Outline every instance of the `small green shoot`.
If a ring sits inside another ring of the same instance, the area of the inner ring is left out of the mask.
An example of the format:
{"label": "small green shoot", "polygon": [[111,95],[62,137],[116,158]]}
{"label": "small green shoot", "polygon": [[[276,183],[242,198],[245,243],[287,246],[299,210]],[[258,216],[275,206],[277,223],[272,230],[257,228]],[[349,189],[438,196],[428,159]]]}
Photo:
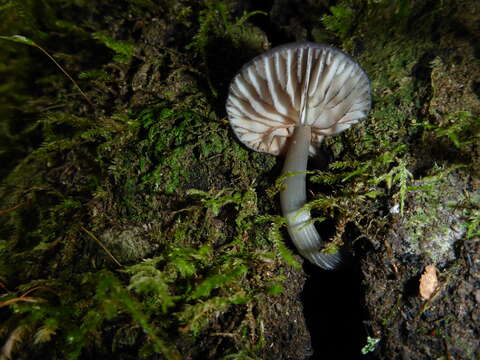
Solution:
{"label": "small green shoot", "polygon": [[438,127],[435,131],[437,137],[448,137],[455,147],[459,149],[477,141],[480,136],[480,117],[476,117],[466,110],[449,116],[448,119],[454,122],[447,127]]}
{"label": "small green shoot", "polygon": [[271,222],[271,226],[268,235],[268,240],[274,245],[282,259],[289,265],[296,269],[300,269],[301,265],[297,261],[292,253],[287,247],[284,242],[280,229],[286,222],[286,219],[278,216],[261,216],[257,218],[257,222]]}
{"label": "small green shoot", "polygon": [[233,192],[226,189],[220,191],[216,193],[211,193],[195,189],[191,189],[187,191],[187,195],[194,195],[201,196],[201,202],[212,212],[213,216],[218,216],[220,212],[221,208],[227,204],[232,203],[238,205],[240,204],[242,199],[240,193]]}
{"label": "small green shoot", "polygon": [[268,287],[267,286],[266,292],[271,295],[275,296],[282,293],[284,291],[284,287],[280,284],[274,284]]}
{"label": "small green shoot", "polygon": [[400,212],[402,216],[403,214],[405,201],[408,189],[408,181],[414,177],[407,168],[407,162],[401,158],[398,165],[390,170],[389,172],[377,178],[373,179],[373,181],[376,185],[384,181],[386,184],[389,190],[395,182],[399,187],[400,207]]}
{"label": "small green shoot", "polygon": [[93,38],[101,42],[110,49],[115,52],[116,55],[114,56],[113,60],[122,63],[128,63],[133,56],[135,48],[133,44],[127,41],[115,40],[106,34],[102,32],[97,32],[92,35]]}
{"label": "small green shoot", "polygon": [[367,344],[361,349],[361,353],[364,355],[365,355],[374,351],[375,351],[377,344],[380,342],[380,338],[373,338],[369,336],[367,338]]}
{"label": "small green shoot", "polygon": [[351,8],[339,5],[330,7],[331,15],[325,15],[322,17],[322,21],[326,29],[338,34],[343,39],[349,32],[351,28],[354,18],[355,12]]}
{"label": "small green shoot", "polygon": [[468,216],[468,221],[466,226],[467,228],[467,236],[466,234],[467,239],[471,239],[475,237],[480,237],[480,210],[476,209],[478,210],[473,211],[469,217]]}

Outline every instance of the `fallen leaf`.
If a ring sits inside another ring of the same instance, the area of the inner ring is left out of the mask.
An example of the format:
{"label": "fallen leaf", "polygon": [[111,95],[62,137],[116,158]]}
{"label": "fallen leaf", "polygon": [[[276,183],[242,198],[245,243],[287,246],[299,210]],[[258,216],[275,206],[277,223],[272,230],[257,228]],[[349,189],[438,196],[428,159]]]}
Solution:
{"label": "fallen leaf", "polygon": [[420,279],[419,292],[421,297],[425,300],[429,300],[435,292],[438,286],[437,271],[436,267],[433,265],[427,265],[425,270]]}

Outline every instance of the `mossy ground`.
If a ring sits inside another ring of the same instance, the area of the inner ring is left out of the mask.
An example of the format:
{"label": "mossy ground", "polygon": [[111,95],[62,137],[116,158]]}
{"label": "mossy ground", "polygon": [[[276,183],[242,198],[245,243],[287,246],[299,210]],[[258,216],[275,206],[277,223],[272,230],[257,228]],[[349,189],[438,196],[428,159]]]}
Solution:
{"label": "mossy ground", "polygon": [[[309,339],[298,298],[305,276],[283,241],[275,183],[281,166],[276,158],[250,151],[239,144],[228,127],[224,106],[229,81],[244,63],[270,45],[293,40],[331,41],[353,55],[371,77],[374,103],[369,119],[340,136],[327,140],[322,148],[331,162],[327,170],[315,171],[309,179],[313,195],[309,206],[332,225],[331,247],[344,244],[363,257],[360,263],[365,277],[365,301],[371,315],[369,333],[380,340],[376,351],[380,358],[393,358],[402,351],[408,358],[478,358],[477,294],[479,217],[478,178],[479,85],[478,8],[475,2],[349,1],[310,1],[301,6],[292,1],[275,1],[260,8],[249,1],[151,1],[91,2],[60,0],[24,1],[0,1],[0,36],[23,34],[50,52],[77,81],[92,104],[85,100],[68,78],[38,49],[7,41],[0,42],[0,180],[0,264],[2,356],[18,358],[98,358],[112,356],[119,359],[155,358],[178,359],[305,359],[310,353]],[[423,303],[414,290],[420,273],[432,262],[441,270],[441,291],[431,302]],[[455,218],[456,235],[445,252],[439,241],[452,223],[444,219]]]}
{"label": "mossy ground", "polygon": [[[23,34],[49,51],[76,77],[93,105],[86,102],[73,86],[38,49],[2,40],[2,72],[6,80],[2,87],[2,198],[0,279],[2,287],[2,357],[31,358],[32,353],[48,358],[96,358],[104,356],[121,359],[140,358],[258,358],[274,326],[268,304],[277,301],[291,308],[292,318],[300,324],[303,320],[299,304],[287,300],[300,291],[302,280],[287,285],[292,291],[282,295],[285,259],[296,265],[271,224],[278,221],[273,198],[257,201],[275,175],[276,159],[246,150],[231,134],[222,105],[228,83],[240,64],[265,47],[263,32],[245,22],[249,15],[232,14],[230,7],[221,2],[125,2],[111,6],[106,2],[93,5],[66,1],[10,2],[2,7],[2,35]],[[232,59],[222,68],[210,51],[220,42]],[[308,348],[308,333],[299,325],[297,349]],[[236,56],[228,52],[237,47]]]}

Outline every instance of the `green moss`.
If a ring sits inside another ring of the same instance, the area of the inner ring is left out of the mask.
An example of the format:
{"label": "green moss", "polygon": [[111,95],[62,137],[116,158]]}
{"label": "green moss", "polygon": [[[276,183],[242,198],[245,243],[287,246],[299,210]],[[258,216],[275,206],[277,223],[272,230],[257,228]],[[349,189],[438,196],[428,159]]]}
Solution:
{"label": "green moss", "polygon": [[[478,228],[478,224],[466,222],[469,214],[473,215],[478,205],[478,193],[461,192],[461,189],[466,188],[465,180],[461,180],[463,174],[459,165],[448,169],[438,168],[432,171],[435,175],[422,178],[417,181],[410,187],[411,193],[409,202],[410,208],[399,231],[404,232],[404,236],[409,245],[409,251],[413,253],[427,257],[428,261],[435,264],[443,264],[450,260],[455,259],[454,246],[455,242],[464,238],[468,229]],[[472,234],[478,230],[470,230]]]}
{"label": "green moss", "polygon": [[325,15],[322,17],[322,21],[326,29],[336,33],[343,39],[350,31],[354,17],[355,12],[349,7],[339,5],[330,7],[331,15]]}
{"label": "green moss", "polygon": [[[256,11],[245,13],[241,17],[233,18],[229,3],[216,0],[209,0],[199,14],[199,29],[189,46],[202,60],[211,92],[214,97],[224,96],[224,90],[233,76],[245,62],[264,50],[263,46],[267,40],[262,31],[246,22],[251,16],[266,15],[263,11]],[[218,93],[221,88],[223,93]]]}
{"label": "green moss", "polygon": [[[148,358],[158,353],[170,360],[180,358],[180,347],[189,344],[193,350],[209,327],[217,326],[219,312],[223,314],[222,324],[228,323],[240,335],[237,340],[220,347],[224,353],[256,353],[249,334],[259,332],[257,323],[244,322],[242,316],[230,316],[230,312],[242,314],[246,306],[253,307],[257,296],[279,291],[267,290],[281,280],[256,272],[259,264],[283,259],[268,239],[268,226],[255,222],[258,211],[257,189],[251,186],[259,174],[267,174],[275,164],[275,158],[249,151],[238,144],[224,121],[216,114],[195,82],[171,91],[153,105],[130,111],[112,106],[105,94],[115,79],[104,68],[100,61],[92,61],[80,74],[82,79],[94,81],[96,108],[108,107],[108,114],[54,109],[28,120],[22,132],[12,127],[19,116],[8,112],[1,124],[7,131],[0,145],[6,156],[10,154],[9,144],[24,138],[29,147],[3,173],[1,209],[6,209],[1,218],[0,267],[2,284],[12,290],[2,300],[13,304],[1,308],[2,338],[18,341],[29,335],[36,341],[19,346],[19,352],[37,353],[49,358],[80,358],[93,349],[99,354],[129,359],[127,353],[135,353],[135,358]],[[112,59],[115,65],[128,66],[134,52],[131,44],[112,40],[97,28],[96,37],[120,56]],[[29,99],[29,73],[25,73],[24,87],[19,83],[2,88],[8,102]],[[244,30],[249,28],[246,15],[231,25],[223,36],[256,43]],[[87,33],[80,23],[76,27],[63,23],[74,41],[84,42]],[[188,65],[177,57],[172,67],[172,74],[180,74]],[[37,70],[37,84],[48,85],[50,73]],[[166,90],[182,79],[176,75],[168,78],[160,87]],[[28,64],[13,61],[0,71],[7,72]],[[25,90],[25,98],[12,98],[11,92]],[[27,290],[36,301],[21,301]],[[12,56],[11,45],[0,45],[10,50],[1,56]],[[38,137],[36,143],[27,142],[32,133]],[[191,47],[194,56],[201,52],[201,47]],[[45,96],[55,98],[62,99],[62,92]],[[176,98],[187,93],[189,97],[183,102]],[[147,12],[151,4],[144,2],[142,6]],[[204,35],[212,38],[211,27]],[[108,62],[109,56],[98,58]],[[113,339],[109,348],[107,339]]]}
{"label": "green moss", "polygon": [[127,41],[115,40],[110,37],[107,34],[100,32],[92,34],[93,38],[101,42],[110,49],[116,54],[113,58],[113,62],[114,61],[121,63],[125,63],[131,60],[131,59],[134,54],[135,47],[132,43]]}
{"label": "green moss", "polygon": [[[8,318],[6,328],[17,329],[22,324],[29,324],[28,333],[38,338],[38,343],[48,342],[58,348],[58,356],[76,360],[84,347],[89,347],[89,339],[93,336],[101,336],[104,324],[121,322],[134,329],[139,326],[148,339],[146,343],[137,332],[130,344],[137,347],[139,341],[145,342],[140,351],[143,357],[160,352],[168,359],[181,358],[172,341],[183,333],[199,335],[207,325],[215,321],[216,314],[233,306],[241,306],[258,294],[262,294],[273,279],[266,279],[252,288],[247,279],[255,275],[254,264],[258,257],[267,256],[254,248],[259,244],[246,240],[253,226],[253,216],[257,215],[256,198],[250,190],[244,194],[234,193],[226,196],[224,191],[214,195],[196,191],[191,194],[206,200],[199,203],[197,211],[207,211],[203,227],[210,228],[222,209],[234,203],[236,211],[236,228],[233,242],[214,252],[212,246],[226,240],[225,235],[219,232],[214,238],[212,232],[198,231],[199,213],[195,212],[178,213],[181,226],[172,228],[162,236],[173,235],[161,255],[127,267],[121,272],[128,275],[128,287],[121,279],[126,278],[107,271],[87,273],[76,279],[72,279],[60,289],[61,280],[52,283],[40,278],[35,283],[23,284],[21,288],[5,297],[3,301],[14,300],[27,290],[40,285],[40,291],[52,291],[52,296],[42,297],[39,304],[26,302],[13,305],[11,310],[18,316]],[[57,214],[60,209],[78,209],[79,203],[68,201],[56,207]],[[50,249],[37,247],[34,251],[42,257]],[[208,243],[198,248],[184,245],[198,243],[198,239]],[[94,291],[94,295],[87,300],[82,297]],[[54,305],[61,295],[61,306]],[[49,226],[42,223],[43,230]],[[182,333],[175,332],[179,327]]]}
{"label": "green moss", "polygon": [[[0,286],[9,290],[2,295],[0,338],[17,342],[19,354],[34,354],[44,358],[81,358],[92,354],[119,359],[192,356],[207,345],[212,358],[248,359],[257,357],[265,343],[263,311],[266,296],[283,296],[285,265],[300,267],[282,235],[283,222],[274,197],[279,187],[272,186],[278,167],[275,157],[253,152],[240,145],[225,120],[224,101],[229,82],[242,64],[265,49],[268,39],[262,31],[248,22],[250,15],[263,16],[257,11],[238,15],[227,2],[164,1],[128,0],[110,8],[108,2],[48,1],[10,1],[0,11],[0,29],[4,35],[24,34],[55,54],[95,101],[92,110],[77,99],[72,85],[41,55],[5,42],[0,42],[0,74],[5,81],[0,87],[0,179]],[[424,240],[433,236],[429,229],[446,209],[459,208],[456,223],[469,239],[478,236],[478,198],[471,193],[455,197],[451,178],[464,169],[450,163],[455,154],[470,170],[477,161],[477,117],[468,107],[443,110],[438,106],[446,95],[440,75],[447,70],[444,60],[432,62],[431,52],[436,46],[430,36],[436,15],[421,16],[421,28],[409,33],[406,20],[420,14],[413,2],[380,1],[365,3],[342,1],[323,22],[330,37],[343,41],[342,47],[357,58],[372,79],[374,106],[370,117],[341,136],[325,141],[334,158],[327,171],[308,172],[315,192],[309,205],[319,222],[330,217],[336,230],[328,249],[335,250],[343,243],[366,237],[375,244],[383,244],[382,234],[402,220],[387,211],[400,203],[403,209],[403,230],[409,233],[409,245],[440,259]],[[433,143],[455,149],[435,167],[418,159],[419,146],[429,147]],[[230,336],[207,343],[218,329],[228,329]],[[109,29],[95,19],[107,8]],[[384,325],[389,326],[401,303],[387,316]],[[445,226],[436,226],[441,237],[448,232]],[[160,19],[158,26],[144,24],[153,18]],[[429,205],[429,213],[415,202],[421,201]],[[143,39],[134,44],[116,39]],[[117,55],[112,59],[108,47]]]}
{"label": "green moss", "polygon": [[[431,177],[443,178],[446,171],[455,171],[459,163],[466,164],[471,171],[477,167],[471,156],[476,156],[477,130],[476,116],[462,110],[469,107],[475,112],[476,103],[467,93],[462,96],[467,100],[463,108],[452,109],[451,113],[443,113],[440,119],[433,119],[424,111],[429,107],[438,115],[439,99],[445,97],[446,85],[450,80],[435,74],[436,68],[440,70],[445,68],[444,64],[431,63],[437,45],[431,35],[436,22],[435,11],[422,13],[422,9],[409,1],[394,4],[390,2],[377,2],[361,6],[357,2],[343,1],[331,9],[332,15],[323,17],[324,25],[338,36],[345,50],[356,57],[371,79],[373,104],[372,110],[368,118],[340,136],[326,139],[326,146],[333,154],[334,160],[327,171],[314,171],[309,181],[323,184],[322,191],[330,195],[316,194],[306,207],[318,210],[321,217],[333,219],[336,229],[332,246],[338,245],[349,239],[345,232],[348,224],[354,224],[359,238],[369,238],[374,244],[379,233],[386,232],[395,224],[396,209],[413,223],[407,227],[415,234],[413,242],[420,241],[429,249],[427,257],[437,261],[444,255],[437,255],[447,247],[451,250],[452,240],[463,237],[461,229],[468,225],[463,218],[455,220],[455,231],[447,229],[451,221],[446,221],[444,226],[436,226],[440,211],[445,215],[464,202],[462,197],[451,198],[451,191],[456,191],[440,181],[428,184],[434,193],[420,193],[415,189],[422,188],[423,179],[417,173],[428,171]],[[425,160],[432,147],[443,154],[443,166],[437,167],[434,160]],[[442,242],[442,235],[431,237],[427,230],[433,228],[443,234],[457,232],[450,241]],[[412,22],[416,15],[420,18],[415,34],[409,31],[406,19]],[[378,213],[384,214],[385,208],[392,211],[391,217],[380,219]],[[456,81],[465,78],[463,70],[455,72]],[[421,197],[427,205],[420,210],[417,206]],[[449,199],[456,204],[446,205],[445,199]],[[439,5],[437,11],[442,12],[447,8]],[[470,50],[465,50],[467,58],[471,58]],[[442,125],[431,123],[439,120]],[[436,144],[435,137],[443,144]],[[478,225],[469,222],[473,228]],[[374,228],[376,232],[367,230]]]}

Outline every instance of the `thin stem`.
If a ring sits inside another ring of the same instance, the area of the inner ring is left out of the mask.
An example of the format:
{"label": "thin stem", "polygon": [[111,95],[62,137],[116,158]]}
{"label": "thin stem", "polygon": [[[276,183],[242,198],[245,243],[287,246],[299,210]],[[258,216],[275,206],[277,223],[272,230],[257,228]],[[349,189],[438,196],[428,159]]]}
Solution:
{"label": "thin stem", "polygon": [[323,242],[314,225],[311,219],[310,211],[302,209],[306,202],[306,174],[311,136],[311,127],[301,125],[297,126],[291,139],[281,175],[294,172],[294,175],[286,177],[283,183],[283,189],[280,194],[281,204],[283,216],[288,220],[288,231],[293,242],[300,253],[311,262],[325,269],[330,270],[335,268],[341,263],[340,253],[328,254],[322,252]]}
{"label": "thin stem", "polygon": [[81,226],[81,229],[86,233],[102,247],[102,248],[110,257],[119,267],[123,267],[123,266],[113,255],[106,247],[92,232],[88,231],[85,227]]}
{"label": "thin stem", "polygon": [[88,97],[83,91],[78,84],[69,74],[50,54],[39,45],[37,44],[32,45],[35,47],[45,54],[64,74],[75,86],[79,91],[88,103],[93,107],[94,107],[93,103],[91,101]]}

